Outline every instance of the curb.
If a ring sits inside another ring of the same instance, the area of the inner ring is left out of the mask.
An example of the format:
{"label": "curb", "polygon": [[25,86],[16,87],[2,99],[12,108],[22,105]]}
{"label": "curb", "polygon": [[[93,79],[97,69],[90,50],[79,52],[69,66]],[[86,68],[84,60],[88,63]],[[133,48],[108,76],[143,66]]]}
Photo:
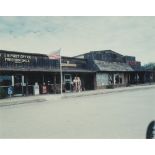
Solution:
{"label": "curb", "polygon": [[144,86],[139,86],[141,87],[136,86],[128,87],[124,87],[120,89],[121,88],[116,88],[111,90],[107,89],[104,89],[95,91],[87,92],[89,91],[85,92],[78,93],[72,94],[66,94],[63,96],[61,97],[64,98],[70,98],[79,97],[86,96],[97,95],[104,94],[117,93],[131,91],[146,89],[151,89],[155,88],[155,85],[146,85]]}
{"label": "curb", "polygon": [[10,99],[10,102],[6,101],[8,102],[0,103],[0,107],[9,106],[22,104],[35,103],[40,102],[44,102],[48,100],[45,99],[30,99],[32,100],[20,101],[11,101]]}

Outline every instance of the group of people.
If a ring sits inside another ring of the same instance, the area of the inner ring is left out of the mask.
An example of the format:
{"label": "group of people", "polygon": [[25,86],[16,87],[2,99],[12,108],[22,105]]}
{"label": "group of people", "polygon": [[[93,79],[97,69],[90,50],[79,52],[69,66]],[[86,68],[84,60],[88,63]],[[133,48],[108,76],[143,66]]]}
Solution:
{"label": "group of people", "polygon": [[80,77],[76,77],[78,76],[74,77],[73,82],[73,91],[76,92],[80,92],[82,89],[81,85],[81,81]]}

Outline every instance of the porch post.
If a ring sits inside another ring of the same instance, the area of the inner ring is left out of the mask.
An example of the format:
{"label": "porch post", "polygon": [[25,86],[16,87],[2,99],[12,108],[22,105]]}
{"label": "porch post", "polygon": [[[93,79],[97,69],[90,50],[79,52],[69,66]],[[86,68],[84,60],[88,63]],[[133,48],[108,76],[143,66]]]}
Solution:
{"label": "porch post", "polygon": [[12,85],[14,88],[14,75],[12,75]]}
{"label": "porch post", "polygon": [[28,97],[28,76],[26,74],[25,76],[26,88],[26,94]]}
{"label": "porch post", "polygon": [[115,74],[113,72],[113,83],[115,86]]}
{"label": "porch post", "polygon": [[94,77],[94,90],[98,89],[97,88],[96,76],[96,72],[93,77]]}
{"label": "porch post", "polygon": [[136,84],[138,84],[138,73],[136,73]]}
{"label": "porch post", "polygon": [[56,74],[54,74],[54,92],[56,95]]}
{"label": "porch post", "polygon": [[128,84],[130,84],[130,72],[128,75]]}
{"label": "porch post", "polygon": [[24,75],[22,75],[22,95],[24,95],[24,87],[23,89],[24,83]]}
{"label": "porch post", "polygon": [[43,73],[42,79],[42,83],[44,83],[44,75]]}

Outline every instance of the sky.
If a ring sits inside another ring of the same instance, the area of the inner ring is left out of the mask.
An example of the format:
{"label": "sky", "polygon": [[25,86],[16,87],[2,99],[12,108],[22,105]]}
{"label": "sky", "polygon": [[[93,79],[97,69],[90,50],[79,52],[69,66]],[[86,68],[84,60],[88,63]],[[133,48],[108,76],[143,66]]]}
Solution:
{"label": "sky", "polygon": [[136,59],[144,64],[151,62],[155,62],[155,17],[116,17],[96,16],[64,16],[66,17],[58,16],[60,17],[48,16],[36,17],[30,16],[8,17],[0,16],[0,49],[24,52],[49,54],[51,52],[61,48],[62,50],[62,55],[67,56],[73,56],[85,53],[90,51],[97,50],[108,50],[110,49],[121,54],[126,55],[136,56]]}

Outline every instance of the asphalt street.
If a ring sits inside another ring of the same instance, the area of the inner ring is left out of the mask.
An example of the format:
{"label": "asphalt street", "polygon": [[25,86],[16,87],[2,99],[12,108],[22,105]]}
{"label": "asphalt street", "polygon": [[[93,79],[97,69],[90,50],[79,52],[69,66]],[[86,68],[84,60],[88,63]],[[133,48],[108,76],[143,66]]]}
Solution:
{"label": "asphalt street", "polygon": [[87,96],[83,96],[70,98],[65,98],[57,100],[53,100],[51,96],[49,99],[47,95],[45,102],[36,102],[29,104],[22,104],[3,107],[0,107],[0,138],[66,138],[64,139],[73,138],[105,138],[120,139],[124,138],[135,139],[141,139],[145,138],[146,132],[147,127],[150,122],[155,119],[155,88],[147,89],[132,90],[123,92],[115,92],[107,94],[103,94]]}

